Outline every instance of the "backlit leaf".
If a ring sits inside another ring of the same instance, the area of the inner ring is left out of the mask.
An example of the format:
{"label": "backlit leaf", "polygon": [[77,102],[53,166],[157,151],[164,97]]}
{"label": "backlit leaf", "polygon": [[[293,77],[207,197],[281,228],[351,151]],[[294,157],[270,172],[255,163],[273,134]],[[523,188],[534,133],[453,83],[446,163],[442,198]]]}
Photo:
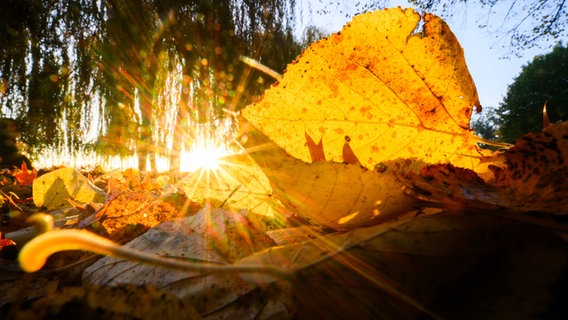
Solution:
{"label": "backlit leaf", "polygon": [[[295,158],[310,162],[310,151],[306,146],[305,133],[315,141],[322,139],[326,159],[342,163],[342,150],[346,140],[363,166],[372,169],[379,163],[400,158],[415,158],[428,163],[449,162],[462,167],[476,169],[479,163],[477,150],[469,128],[470,115],[473,108],[480,106],[475,86],[468,71],[461,46],[447,25],[438,17],[427,13],[423,18],[411,9],[395,8],[358,15],[338,33],[311,45],[296,62],[288,66],[287,71],[277,85],[267,91],[262,101],[245,109],[242,115],[272,140]],[[422,30],[417,30],[422,21]]]}
{"label": "backlit leaf", "polygon": [[269,181],[263,172],[248,155],[240,154],[229,156],[219,160],[219,165],[215,170],[205,169],[200,169],[195,172],[191,173],[180,181],[179,185],[189,199],[195,202],[211,202],[216,206],[220,206],[226,208],[243,209],[247,209],[259,214],[275,217],[273,207],[277,205],[274,200],[270,198],[271,190]]}
{"label": "backlit leaf", "polygon": [[375,224],[390,218],[397,214],[415,209],[416,205],[412,199],[404,194],[401,189],[402,185],[394,173],[401,172],[400,166],[404,166],[407,162],[387,164],[388,169],[382,172],[366,169],[357,164],[352,164],[323,161],[309,163],[293,158],[280,148],[268,140],[266,136],[254,129],[248,130],[245,123],[241,128],[241,132],[246,141],[243,146],[253,145],[258,147],[247,148],[252,156],[267,176],[272,186],[273,196],[279,200],[290,212],[295,213],[312,223],[339,230],[351,229],[364,225]]}
{"label": "backlit leaf", "polygon": [[105,202],[106,193],[98,188],[77,170],[72,168],[63,168],[48,173],[36,178],[33,182],[33,193],[34,203],[39,207],[44,207],[48,210],[54,210],[66,207],[72,207],[68,200],[68,198],[81,203],[98,202]]}
{"label": "backlit leaf", "polygon": [[[396,8],[366,13],[356,17],[338,33],[311,45],[288,69],[277,85],[268,90],[261,101],[244,109],[242,115],[255,128],[240,131],[244,135],[243,144],[271,181],[274,194],[289,210],[317,224],[337,229],[351,229],[364,225],[374,224],[416,207],[415,203],[402,192],[399,178],[411,171],[419,172],[425,164],[451,163],[455,166],[472,169],[488,178],[491,174],[476,143],[479,139],[472,134],[468,124],[473,107],[480,107],[475,86],[468,71],[461,46],[447,25],[438,17],[427,13],[422,17],[411,9]],[[270,148],[271,141],[278,146]]]}
{"label": "backlit leaf", "polygon": [[437,165],[424,168],[420,174],[409,173],[406,177],[405,182],[408,188],[408,192],[432,205],[456,210],[475,210],[482,209],[513,213],[539,212],[560,215],[568,214],[568,122],[550,125],[540,133],[530,133],[520,138],[515,146],[505,151],[503,155],[504,161],[503,166],[489,166],[495,173],[495,179],[487,182],[478,177],[475,172],[449,165]]}

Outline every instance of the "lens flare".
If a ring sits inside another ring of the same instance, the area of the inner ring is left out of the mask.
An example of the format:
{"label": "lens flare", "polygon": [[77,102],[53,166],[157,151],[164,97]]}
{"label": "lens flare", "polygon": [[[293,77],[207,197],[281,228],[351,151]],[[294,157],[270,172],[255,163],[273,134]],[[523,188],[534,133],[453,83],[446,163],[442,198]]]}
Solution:
{"label": "lens flare", "polygon": [[235,154],[229,146],[235,132],[232,123],[232,119],[227,118],[221,121],[213,122],[206,124],[195,124],[188,136],[184,137],[180,158],[179,168],[181,172],[188,172],[192,173],[200,170],[213,171],[218,171],[220,168],[220,162],[222,158]]}
{"label": "lens flare", "polygon": [[223,145],[218,145],[218,144],[206,141],[202,141],[187,152],[182,152],[180,159],[180,172],[194,172],[200,169],[213,170],[219,170],[220,159],[231,154]]}

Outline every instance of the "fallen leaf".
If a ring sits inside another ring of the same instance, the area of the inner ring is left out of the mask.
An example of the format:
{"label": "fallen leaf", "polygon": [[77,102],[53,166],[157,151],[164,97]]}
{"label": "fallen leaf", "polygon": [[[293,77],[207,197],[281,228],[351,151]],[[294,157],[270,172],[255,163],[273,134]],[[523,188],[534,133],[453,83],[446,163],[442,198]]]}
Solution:
{"label": "fallen leaf", "polygon": [[106,193],[95,186],[84,176],[78,171],[72,168],[62,168],[43,175],[35,179],[33,185],[33,194],[34,202],[37,207],[44,207],[48,210],[54,210],[66,207],[73,207],[67,200],[72,199],[78,202],[84,203],[95,202],[105,202]]}
{"label": "fallen leaf", "polygon": [[[302,319],[328,319],[348,317],[355,319],[411,319],[428,317],[448,319],[467,317],[474,319],[494,319],[561,318],[567,311],[562,302],[567,290],[563,284],[568,263],[566,242],[557,234],[545,228],[489,215],[445,212],[438,214],[387,222],[376,226],[327,235],[306,242],[270,248],[238,261],[235,265],[276,266],[289,271],[291,289],[298,317]],[[280,281],[262,274],[247,274],[242,276],[258,286]]]}
{"label": "fallen leaf", "polygon": [[[203,206],[196,204],[179,194],[169,194],[159,195],[149,192],[140,190],[134,191],[129,189],[125,190],[119,189],[122,191],[115,193],[111,192],[112,196],[96,211],[91,215],[83,218],[78,225],[79,228],[84,228],[95,225],[98,233],[103,234],[115,241],[125,242],[132,239],[147,230],[163,222],[175,219],[188,214],[192,214],[198,211]],[[132,227],[137,225],[137,229]]]}
{"label": "fallen leaf", "polygon": [[566,180],[568,176],[568,122],[547,126],[542,132],[526,134],[518,140],[515,146],[505,152],[505,167],[492,166],[495,176],[494,185],[516,188],[519,200],[524,197],[533,196],[538,196],[534,203],[566,201],[568,193],[568,184]]}
{"label": "fallen leaf", "polygon": [[338,230],[352,229],[360,226],[374,224],[390,219],[398,214],[416,209],[417,205],[413,200],[402,192],[402,184],[398,181],[397,174],[400,170],[399,163],[388,165],[389,169],[382,172],[367,169],[355,164],[347,164],[322,161],[307,163],[289,156],[286,152],[270,141],[260,131],[247,129],[245,122],[241,128],[242,137],[246,138],[245,146],[264,146],[260,148],[248,148],[250,154],[262,169],[270,181],[272,188],[273,195],[290,211],[297,214],[309,222]]}
{"label": "fallen leaf", "polygon": [[[189,299],[202,317],[217,318],[227,317],[236,318],[246,318],[266,312],[270,294],[263,293],[257,287],[246,282],[235,273],[207,273],[192,271],[184,272],[105,257],[87,268],[83,274],[83,283],[93,285],[114,286],[125,283],[152,285],[173,294],[181,299]],[[163,223],[125,245],[149,253],[182,259],[222,264],[227,264],[275,244],[265,233],[268,226],[261,227],[267,220],[250,213],[205,208],[194,216]],[[283,311],[277,304],[271,304],[272,312],[277,313]]]}
{"label": "fallen leaf", "polygon": [[20,186],[32,186],[34,180],[37,176],[37,173],[35,169],[30,170],[29,171],[25,162],[23,162],[20,170],[16,169],[14,176],[18,182]]}
{"label": "fallen leaf", "polygon": [[262,169],[270,181],[274,196],[290,211],[299,215],[309,222],[338,230],[352,229],[360,226],[374,224],[384,221],[400,213],[416,209],[417,205],[412,199],[404,194],[401,189],[402,185],[394,173],[398,170],[394,164],[385,173],[367,169],[355,164],[347,164],[322,161],[307,163],[291,157],[283,150],[267,139],[263,134],[257,131],[248,131],[242,127],[241,133],[245,133],[247,141],[244,145],[261,145],[265,147],[249,152]]}
{"label": "fallen leaf", "polygon": [[[277,85],[268,90],[261,101],[244,109],[241,115],[254,127],[241,130],[243,145],[269,178],[275,196],[289,210],[314,223],[340,230],[375,224],[417,207],[416,203],[404,194],[399,178],[411,171],[419,172],[425,164],[450,163],[459,167],[469,168],[488,176],[492,175],[476,143],[477,139],[468,127],[473,107],[480,107],[475,86],[466,66],[462,48],[448,26],[438,17],[426,13],[422,18],[411,9],[396,8],[362,14],[356,17],[338,33],[311,45],[288,69]],[[273,142],[277,147],[259,148]],[[417,31],[422,21],[422,31]]]}
{"label": "fallen leaf", "polygon": [[568,121],[560,124],[553,124],[544,129],[542,133],[530,133],[520,138],[515,146],[505,151],[502,156],[505,160],[502,166],[489,166],[495,173],[495,179],[488,181],[484,181],[473,171],[448,165],[436,165],[425,167],[420,174],[410,173],[404,179],[408,193],[415,197],[425,201],[424,205],[440,207],[454,210],[469,211],[484,210],[509,213],[546,213],[554,215],[564,215],[568,213]]}
{"label": "fallen leaf", "polygon": [[[381,162],[402,158],[409,159],[415,158],[428,163],[450,162],[457,166],[478,170],[479,154],[469,127],[470,116],[473,107],[480,107],[475,86],[467,68],[461,46],[445,22],[431,14],[420,15],[411,9],[394,8],[358,15],[339,32],[311,45],[296,62],[290,65],[278,84],[268,90],[261,101],[243,110],[243,117],[296,159],[311,162],[310,149],[306,148],[305,135],[322,141],[326,160],[343,163],[342,150],[346,139],[363,166],[372,169]],[[422,22],[422,30],[416,31]]]}
{"label": "fallen leaf", "polygon": [[23,319],[45,319],[54,318],[63,319],[79,317],[83,318],[87,317],[101,319],[201,319],[190,302],[181,300],[168,293],[149,286],[122,285],[115,287],[67,287],[33,302],[31,307],[21,309],[13,316],[14,320]]}

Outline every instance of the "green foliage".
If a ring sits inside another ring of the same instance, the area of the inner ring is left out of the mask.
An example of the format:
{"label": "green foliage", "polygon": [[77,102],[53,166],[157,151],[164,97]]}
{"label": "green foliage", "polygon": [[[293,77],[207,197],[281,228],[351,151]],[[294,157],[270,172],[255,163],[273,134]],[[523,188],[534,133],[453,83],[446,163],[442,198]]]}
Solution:
{"label": "green foliage", "polygon": [[506,142],[514,142],[525,133],[541,131],[543,126],[543,108],[546,103],[549,118],[551,123],[568,120],[568,47],[559,44],[548,54],[535,57],[532,62],[523,67],[522,71],[510,86],[503,102],[496,110],[499,117],[499,136]]}

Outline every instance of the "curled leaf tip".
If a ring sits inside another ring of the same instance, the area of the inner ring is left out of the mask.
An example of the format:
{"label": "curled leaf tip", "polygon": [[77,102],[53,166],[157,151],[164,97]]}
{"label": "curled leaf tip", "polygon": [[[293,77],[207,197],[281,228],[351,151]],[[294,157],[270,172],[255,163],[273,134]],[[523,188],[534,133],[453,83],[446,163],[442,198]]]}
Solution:
{"label": "curled leaf tip", "polygon": [[54,226],[54,219],[52,215],[44,213],[36,213],[27,218],[26,221],[27,223],[32,224],[37,228],[38,233],[44,233],[53,230]]}
{"label": "curled leaf tip", "polygon": [[24,246],[20,252],[18,258],[20,266],[25,272],[35,272],[41,269],[45,264],[48,257],[57,252],[68,250],[85,250],[97,253],[111,255],[113,250],[117,245],[111,241],[96,235],[87,231],[79,230],[56,230],[41,234],[33,239]]}

